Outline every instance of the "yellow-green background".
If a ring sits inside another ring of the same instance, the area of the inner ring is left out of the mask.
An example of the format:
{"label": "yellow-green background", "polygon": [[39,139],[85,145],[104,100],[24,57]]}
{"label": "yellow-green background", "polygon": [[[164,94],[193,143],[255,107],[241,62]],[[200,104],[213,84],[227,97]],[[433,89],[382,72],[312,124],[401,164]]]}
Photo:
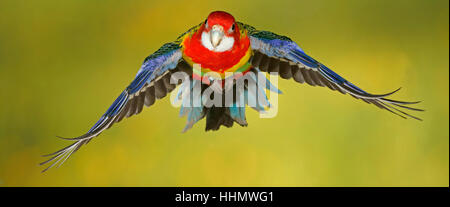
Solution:
{"label": "yellow-green background", "polygon": [[[1,0],[0,8],[0,186],[449,186],[449,2],[445,0],[421,1],[402,0],[396,1],[349,0],[345,1],[283,1],[279,0],[235,1],[103,1],[97,0],[31,1]],[[279,86],[284,93],[279,98],[279,113],[274,119],[260,119],[255,111],[247,110],[249,126],[228,128],[215,132],[204,132],[204,119],[191,130],[181,134],[186,119],[178,117],[178,109],[171,106],[167,97],[139,115],[128,119],[116,125],[82,148],[61,167],[41,174],[42,167],[37,164],[45,159],[39,155],[52,152],[68,144],[54,136],[77,136],[89,129],[133,78],[144,58],[164,43],[174,40],[180,33],[203,20],[212,10],[224,10],[233,14],[237,20],[290,37],[311,55],[362,88],[375,93],[384,93],[399,87],[404,87],[394,98],[402,100],[424,100],[419,106],[428,110],[419,114],[425,121],[405,120],[373,106],[327,89],[298,84],[293,81],[279,81]]]}

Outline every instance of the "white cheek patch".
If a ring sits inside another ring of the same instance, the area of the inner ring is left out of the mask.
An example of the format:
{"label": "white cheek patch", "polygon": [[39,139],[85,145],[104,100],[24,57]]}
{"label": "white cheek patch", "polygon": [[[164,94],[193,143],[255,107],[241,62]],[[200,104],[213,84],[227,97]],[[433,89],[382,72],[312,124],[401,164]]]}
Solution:
{"label": "white cheek patch", "polygon": [[224,36],[222,40],[219,45],[215,48],[215,51],[219,52],[223,52],[226,51],[231,50],[234,44],[234,39],[235,38],[231,37]]}
{"label": "white cheek patch", "polygon": [[218,52],[222,52],[226,51],[231,50],[234,44],[234,38],[232,37],[223,36],[223,38],[220,43],[216,48],[214,48],[211,42],[210,36],[209,33],[205,32],[203,32],[201,38],[202,45],[208,49],[212,51]]}
{"label": "white cheek patch", "polygon": [[203,46],[210,50],[214,50],[214,47],[213,47],[211,42],[209,33],[205,32],[203,32],[201,38],[201,42]]}

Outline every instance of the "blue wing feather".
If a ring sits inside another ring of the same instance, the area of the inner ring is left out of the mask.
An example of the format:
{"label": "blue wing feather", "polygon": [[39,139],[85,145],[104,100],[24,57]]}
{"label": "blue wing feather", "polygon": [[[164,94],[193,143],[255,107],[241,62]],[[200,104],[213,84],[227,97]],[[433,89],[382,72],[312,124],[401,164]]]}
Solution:
{"label": "blue wing feather", "polygon": [[96,123],[92,126],[88,132],[81,136],[73,138],[64,138],[62,139],[75,140],[76,142],[56,152],[44,156],[53,156],[46,161],[41,163],[41,165],[54,161],[49,167],[44,170],[45,171],[59,162],[63,163],[70,155],[92,139],[108,128],[115,122],[128,102],[132,99],[134,94],[138,93],[145,85],[150,83],[157,77],[163,74],[168,70],[176,68],[181,58],[181,54],[180,45],[177,43],[168,43],[164,45],[154,53],[145,59],[141,67],[133,81],[128,86],[115,100],[112,104]]}

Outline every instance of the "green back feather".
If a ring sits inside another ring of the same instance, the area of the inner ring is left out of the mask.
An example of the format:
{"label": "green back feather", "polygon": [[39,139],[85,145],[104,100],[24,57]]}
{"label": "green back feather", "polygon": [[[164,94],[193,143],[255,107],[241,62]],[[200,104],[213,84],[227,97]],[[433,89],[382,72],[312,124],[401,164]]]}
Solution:
{"label": "green back feather", "polygon": [[279,35],[276,34],[268,31],[261,31],[254,28],[253,26],[249,25],[239,22],[237,22],[240,28],[246,30],[248,33],[248,35],[256,38],[272,40],[277,39],[287,41],[292,41],[290,38],[285,36]]}

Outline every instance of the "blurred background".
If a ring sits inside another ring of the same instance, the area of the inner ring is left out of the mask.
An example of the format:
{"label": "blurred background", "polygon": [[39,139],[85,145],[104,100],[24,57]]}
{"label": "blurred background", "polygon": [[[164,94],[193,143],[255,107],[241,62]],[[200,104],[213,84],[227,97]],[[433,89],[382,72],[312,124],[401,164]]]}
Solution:
{"label": "blurred background", "polygon": [[[239,1],[159,1],[137,0],[130,1],[68,0],[23,1],[1,0],[0,8],[0,186],[449,186],[449,2],[445,0],[403,0],[287,1],[277,0]],[[257,112],[247,109],[248,127],[223,128],[217,132],[204,132],[205,119],[201,121],[185,134],[181,133],[187,119],[178,117],[178,108],[172,107],[167,97],[141,113],[117,124],[74,154],[64,165],[41,174],[42,167],[37,164],[45,160],[40,155],[53,152],[71,143],[57,138],[56,135],[70,137],[81,135],[90,128],[134,77],[145,57],[189,28],[203,21],[210,12],[216,10],[225,10],[234,15],[236,19],[262,29],[291,37],[309,54],[365,90],[375,93],[384,93],[400,87],[404,88],[392,98],[406,101],[423,100],[419,107],[428,111],[418,114],[424,121],[406,120],[350,97],[327,89],[298,84],[293,81],[279,80],[279,88],[285,93],[279,97],[279,113],[274,119],[260,119]]]}

